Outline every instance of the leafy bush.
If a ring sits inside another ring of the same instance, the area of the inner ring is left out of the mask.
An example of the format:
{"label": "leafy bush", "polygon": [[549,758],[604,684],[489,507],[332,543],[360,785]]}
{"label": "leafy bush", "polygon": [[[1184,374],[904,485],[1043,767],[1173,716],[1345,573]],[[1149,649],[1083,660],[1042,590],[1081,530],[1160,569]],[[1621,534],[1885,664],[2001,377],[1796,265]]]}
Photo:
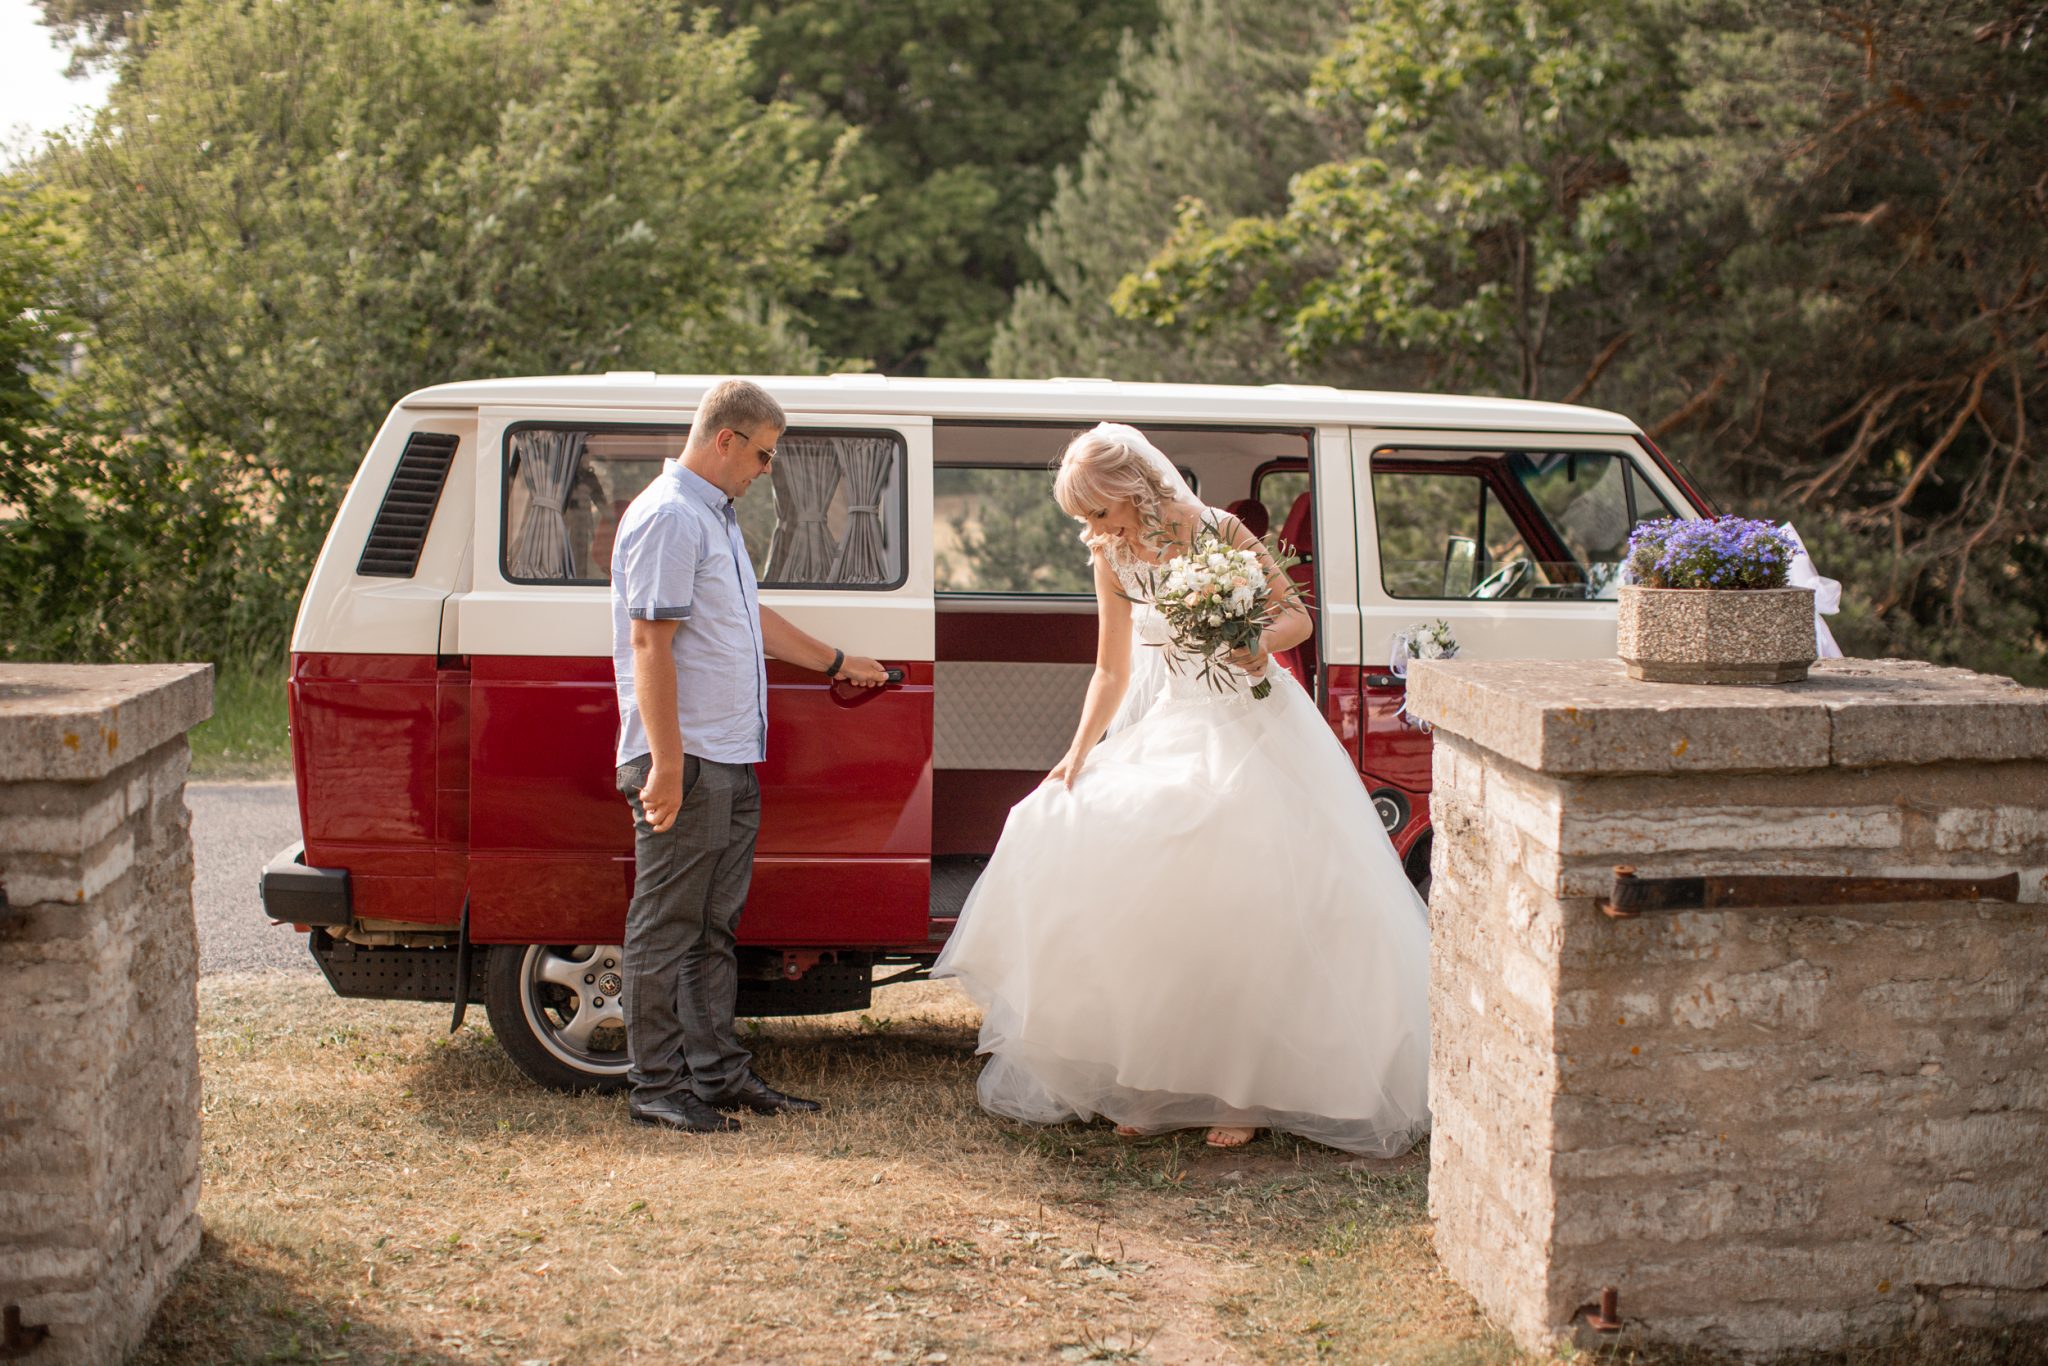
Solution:
{"label": "leafy bush", "polygon": [[[414,389],[455,378],[628,369],[809,370],[819,361],[772,301],[819,278],[811,250],[830,226],[826,167],[804,153],[813,127],[797,110],[751,97],[747,32],[719,36],[652,0],[507,0],[482,10],[389,0],[314,0],[282,6],[194,0],[153,14],[92,130],[51,150],[22,177],[62,207],[62,227],[11,291],[15,318],[67,303],[84,351],[76,379],[37,391],[56,400],[10,450],[0,518],[12,516],[3,563],[10,652],[89,658],[206,657],[282,648],[302,585],[355,468],[392,403]],[[42,342],[31,368],[58,377],[63,348]]]}

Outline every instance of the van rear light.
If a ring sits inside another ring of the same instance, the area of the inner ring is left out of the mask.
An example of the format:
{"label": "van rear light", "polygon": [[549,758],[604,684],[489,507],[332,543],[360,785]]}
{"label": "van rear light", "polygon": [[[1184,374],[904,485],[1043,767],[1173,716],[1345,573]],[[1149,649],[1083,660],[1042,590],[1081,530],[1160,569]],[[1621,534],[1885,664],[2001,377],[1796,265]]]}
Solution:
{"label": "van rear light", "polygon": [[409,436],[358,563],[357,575],[409,578],[415,571],[435,510],[460,441],[454,434],[417,432]]}

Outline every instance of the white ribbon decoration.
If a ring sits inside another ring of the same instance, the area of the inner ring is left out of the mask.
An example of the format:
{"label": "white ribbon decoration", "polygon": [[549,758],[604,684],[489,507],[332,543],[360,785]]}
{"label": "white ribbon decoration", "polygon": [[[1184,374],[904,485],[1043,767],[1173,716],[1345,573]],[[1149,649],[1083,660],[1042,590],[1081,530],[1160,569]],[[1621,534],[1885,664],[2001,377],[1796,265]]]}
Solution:
{"label": "white ribbon decoration", "polygon": [[1835,659],[1844,657],[1823,617],[1839,613],[1842,586],[1839,581],[1819,575],[1810,555],[1792,524],[1788,522],[1779,526],[1779,530],[1790,542],[1796,552],[1788,574],[1788,586],[1810,588],[1815,591],[1815,617],[1817,653],[1820,659]]}

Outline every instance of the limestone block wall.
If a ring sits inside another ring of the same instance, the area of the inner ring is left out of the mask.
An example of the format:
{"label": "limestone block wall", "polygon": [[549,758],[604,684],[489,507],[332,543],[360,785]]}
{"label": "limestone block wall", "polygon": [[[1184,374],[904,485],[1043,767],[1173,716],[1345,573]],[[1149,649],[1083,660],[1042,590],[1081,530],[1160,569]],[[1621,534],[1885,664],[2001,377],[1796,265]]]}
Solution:
{"label": "limestone block wall", "polygon": [[[1431,665],[1411,680],[1410,708],[1436,724],[1431,1207],[1445,1265],[1527,1347],[1578,1334],[1577,1311],[1614,1285],[1631,1335],[1759,1354],[1884,1336],[1916,1323],[2048,1320],[2048,694],[1958,671],[1885,661],[1823,664],[1807,684],[1737,690],[1637,683],[1605,663]],[[1964,877],[2018,872],[2020,901],[1863,904],[1663,913],[1616,921],[1598,909],[1620,863],[1645,876],[1768,874]]]}
{"label": "limestone block wall", "polygon": [[183,790],[188,766],[187,730],[211,712],[211,669],[205,665],[106,668],[0,665],[0,997],[8,1006],[0,1015],[0,1306],[17,1306],[23,1323],[48,1334],[25,1360],[47,1363],[114,1363],[135,1349],[172,1278],[199,1247],[199,1084],[196,1045],[197,950],[191,896],[191,849]]}

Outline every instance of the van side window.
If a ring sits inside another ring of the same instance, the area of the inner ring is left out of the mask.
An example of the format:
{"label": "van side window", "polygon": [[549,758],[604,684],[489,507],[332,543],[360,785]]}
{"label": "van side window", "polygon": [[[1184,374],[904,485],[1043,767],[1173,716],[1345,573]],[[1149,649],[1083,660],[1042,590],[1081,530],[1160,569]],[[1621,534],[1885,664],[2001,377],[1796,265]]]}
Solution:
{"label": "van side window", "polygon": [[[735,505],[745,543],[762,587],[887,589],[899,586],[906,577],[907,447],[899,434],[890,431],[793,429],[781,436],[771,470]],[[512,582],[608,585],[611,552],[618,522],[632,501],[683,450],[687,427],[521,425],[508,431],[504,450],[503,573]]]}
{"label": "van side window", "polygon": [[1614,597],[1629,534],[1642,521],[1674,515],[1671,508],[1626,456],[1612,452],[1571,452],[1452,450],[1380,450],[1372,456],[1372,475],[1383,584],[1390,597],[1420,599],[1582,599]]}
{"label": "van side window", "polygon": [[1094,585],[1089,551],[1080,539],[1080,526],[1051,499],[1052,473],[1044,467],[946,466],[935,470],[934,534],[938,592],[945,593],[1090,595]]}

